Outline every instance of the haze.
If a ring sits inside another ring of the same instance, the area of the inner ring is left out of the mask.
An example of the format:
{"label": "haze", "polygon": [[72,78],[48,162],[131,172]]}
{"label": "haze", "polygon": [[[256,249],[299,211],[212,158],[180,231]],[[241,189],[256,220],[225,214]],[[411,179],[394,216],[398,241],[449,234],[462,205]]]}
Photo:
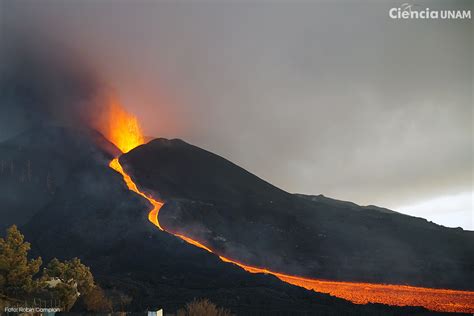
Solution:
{"label": "haze", "polygon": [[[1,0],[2,37],[19,32],[60,51],[66,46],[87,61],[116,92],[127,109],[138,117],[147,135],[182,139],[223,156],[272,183],[290,192],[320,194],[361,204],[374,204],[417,216],[448,226],[474,229],[473,208],[473,21],[393,20],[388,17],[389,8],[400,6],[402,2],[378,1],[311,1],[307,2],[243,1],[21,1],[9,2]],[[422,7],[473,10],[472,1],[415,1]],[[0,113],[0,139],[6,139],[13,132],[7,127],[13,113]]]}

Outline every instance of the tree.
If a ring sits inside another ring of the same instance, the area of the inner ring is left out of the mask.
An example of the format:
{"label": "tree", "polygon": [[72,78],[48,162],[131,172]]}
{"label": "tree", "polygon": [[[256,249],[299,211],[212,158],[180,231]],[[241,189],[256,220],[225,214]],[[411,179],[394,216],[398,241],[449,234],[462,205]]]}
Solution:
{"label": "tree", "polygon": [[79,296],[79,294],[76,287],[70,284],[64,283],[59,283],[53,287],[49,287],[45,288],[46,292],[50,298],[56,300],[60,302],[60,307],[62,307],[65,311],[69,311],[76,301]]}
{"label": "tree", "polygon": [[7,229],[7,235],[5,239],[0,238],[0,292],[6,295],[13,295],[20,297],[30,293],[38,288],[38,282],[32,279],[38,271],[42,263],[41,257],[34,259],[28,260],[28,253],[30,249],[30,244],[24,241],[24,237],[15,225],[14,225]]}
{"label": "tree", "polygon": [[229,310],[222,308],[218,307],[207,299],[203,299],[197,300],[195,299],[191,302],[187,303],[184,309],[179,309],[176,316],[230,316],[231,314]]}
{"label": "tree", "polygon": [[84,304],[86,308],[90,312],[108,312],[112,311],[112,304],[110,300],[105,296],[103,290],[99,286],[95,286],[92,290],[87,293],[83,298]]}
{"label": "tree", "polygon": [[53,286],[52,285],[50,290],[56,298],[64,302],[65,308],[67,311],[73,306],[79,296],[82,295],[87,296],[94,288],[94,278],[88,267],[81,263],[80,259],[74,258],[71,260],[62,262],[55,258],[54,257],[43,271],[43,280],[46,282],[53,280],[58,280],[59,282]]}
{"label": "tree", "polygon": [[74,285],[77,289],[79,293],[84,295],[94,288],[94,280],[93,276],[88,267],[81,263],[80,259],[74,258],[71,260],[62,262],[55,258],[50,261],[50,262],[47,266],[43,271],[43,276],[50,279],[55,278],[61,280],[62,283]]}
{"label": "tree", "polygon": [[42,263],[41,257],[29,260],[28,255],[30,248],[30,244],[24,241],[24,237],[14,224],[7,231],[6,239],[0,238],[0,294],[16,299],[21,299],[45,297],[49,299],[59,300],[67,312],[74,304],[80,295],[84,298],[86,310],[95,311],[110,311],[112,304],[105,296],[101,288],[94,283],[94,279],[89,267],[85,266],[78,258],[62,262],[55,258],[44,268],[41,278],[35,277],[39,270]]}

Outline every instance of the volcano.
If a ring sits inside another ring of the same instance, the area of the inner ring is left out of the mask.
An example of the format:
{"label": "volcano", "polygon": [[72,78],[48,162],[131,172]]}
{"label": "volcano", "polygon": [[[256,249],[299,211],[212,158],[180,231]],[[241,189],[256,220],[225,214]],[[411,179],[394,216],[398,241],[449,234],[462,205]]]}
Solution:
{"label": "volcano", "polygon": [[[101,286],[114,295],[131,297],[126,310],[141,311],[156,305],[172,311],[194,298],[204,297],[239,314],[248,315],[292,315],[305,314],[332,315],[349,314],[384,315],[427,314],[425,309],[414,307],[396,307],[364,301],[352,300],[356,305],[346,300],[308,290],[306,285],[286,280],[280,275],[314,278],[327,285],[322,279],[356,282],[366,288],[375,282],[472,290],[472,257],[468,257],[473,242],[471,232],[446,228],[418,219],[374,207],[363,207],[318,196],[314,197],[290,194],[271,185],[223,158],[179,140],[157,139],[135,148],[120,156],[121,150],[93,130],[58,127],[40,127],[0,144],[0,159],[4,166],[1,179],[3,187],[9,189],[0,196],[2,225],[20,224],[35,253],[47,260],[52,258],[67,259],[77,256],[91,268]],[[117,155],[120,164],[146,198],[131,191],[120,174],[108,166]],[[472,292],[453,291],[459,311],[469,311]],[[156,215],[163,232],[149,218],[151,197],[163,204]],[[405,257],[405,264],[398,269],[383,271],[389,261],[397,259],[390,252]],[[199,248],[190,241],[197,241],[209,250]],[[409,260],[416,251],[418,262]],[[409,243],[409,235],[420,239]],[[432,268],[423,272],[419,265]],[[447,310],[445,305],[434,310]],[[320,288],[320,292],[335,294]],[[442,277],[433,275],[442,271]]]}
{"label": "volcano", "polygon": [[[468,311],[472,309],[473,292],[467,291],[444,290],[445,287],[471,289],[472,272],[470,268],[473,259],[468,250],[472,245],[472,233],[456,229],[448,229],[419,218],[415,218],[375,206],[362,207],[350,202],[340,201],[320,196],[292,195],[277,188],[218,156],[179,140],[157,139],[119,158],[131,171],[120,171],[131,189],[150,200],[154,206],[150,220],[161,229],[169,232],[196,246],[218,255],[223,261],[233,263],[252,273],[270,273],[288,283],[345,298],[357,303],[379,302],[394,305],[422,305],[432,310],[449,311]],[[159,203],[157,212],[156,195],[166,203]],[[453,300],[463,306],[453,307]],[[320,277],[343,282],[326,281]],[[438,287],[442,289],[423,288],[426,286]],[[450,244],[454,239],[458,248]],[[436,277],[442,272],[446,278]],[[412,259],[414,253],[422,254]],[[435,244],[429,242],[433,240],[439,241]],[[136,183],[142,183],[139,189]]]}
{"label": "volcano", "polygon": [[166,202],[160,213],[160,222],[166,230],[187,236],[204,243],[222,255],[253,265],[294,274],[333,280],[356,281],[413,285],[445,288],[474,289],[474,253],[468,249],[474,249],[474,237],[473,232],[443,227],[427,221],[374,206],[361,207],[353,203],[335,200],[321,196],[309,196],[290,194],[270,184],[221,157],[179,140],[157,139],[122,156],[120,160],[142,189]]}

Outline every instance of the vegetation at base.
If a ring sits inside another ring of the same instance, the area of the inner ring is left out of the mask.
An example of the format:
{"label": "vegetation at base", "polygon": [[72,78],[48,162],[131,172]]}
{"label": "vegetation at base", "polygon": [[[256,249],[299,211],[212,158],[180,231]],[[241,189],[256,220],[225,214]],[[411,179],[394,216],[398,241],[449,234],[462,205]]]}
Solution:
{"label": "vegetation at base", "polygon": [[207,299],[195,299],[191,302],[187,303],[185,307],[177,311],[177,316],[230,316],[232,315],[230,311],[221,307],[218,307]]}
{"label": "vegetation at base", "polygon": [[33,276],[37,274],[42,263],[42,259],[39,257],[28,261],[27,255],[30,248],[30,244],[24,241],[24,237],[17,228],[16,226],[12,226],[7,231],[7,235],[6,239],[0,238],[0,290],[4,295],[17,296],[30,293],[36,290],[40,287],[40,280],[33,280]]}
{"label": "vegetation at base", "polygon": [[107,299],[102,290],[95,282],[89,267],[85,266],[77,257],[67,261],[61,261],[55,258],[50,261],[39,274],[42,263],[42,258],[28,259],[28,253],[31,247],[17,227],[14,225],[7,229],[6,238],[0,238],[0,295],[13,302],[17,300],[50,301],[59,302],[61,308],[67,312],[80,299],[86,310],[92,312],[111,311],[111,302]]}

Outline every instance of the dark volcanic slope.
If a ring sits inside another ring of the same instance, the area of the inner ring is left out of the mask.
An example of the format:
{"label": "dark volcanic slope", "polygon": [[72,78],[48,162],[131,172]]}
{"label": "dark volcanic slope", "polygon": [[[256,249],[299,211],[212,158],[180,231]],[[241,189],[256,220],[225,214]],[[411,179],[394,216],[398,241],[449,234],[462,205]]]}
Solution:
{"label": "dark volcanic slope", "polygon": [[277,271],[318,278],[419,285],[433,287],[474,289],[474,236],[472,232],[442,227],[422,219],[408,216],[374,206],[362,207],[355,204],[321,197],[312,197],[290,194],[273,186],[223,158],[179,140],[158,139],[131,151],[120,158],[122,163],[142,189],[162,198],[166,203],[160,213],[160,222],[167,230],[184,233],[211,246],[222,254],[255,266],[267,267]]}
{"label": "dark volcanic slope", "polygon": [[[33,248],[38,249],[43,258],[48,260],[53,257],[68,258],[79,256],[91,269],[103,288],[116,295],[132,297],[126,311],[143,311],[155,307],[164,307],[166,311],[174,311],[194,298],[204,297],[241,315],[339,315],[344,314],[403,315],[408,311],[417,311],[424,315],[423,309],[391,308],[382,305],[356,306],[342,300],[288,285],[271,276],[249,274],[231,264],[224,263],[215,256],[188,244],[169,234],[159,230],[147,220],[149,205],[123,185],[121,176],[109,169],[92,168],[71,179],[52,202],[25,227],[27,238],[33,241]],[[94,190],[91,190],[89,180],[95,181]]]}
{"label": "dark volcanic slope", "polygon": [[[115,150],[100,134],[90,131],[53,127],[31,131],[0,145],[0,158],[14,165],[12,174],[6,167],[1,175],[0,190],[3,194],[0,203],[2,225],[26,223],[20,227],[32,245],[33,255],[42,255],[44,263],[55,257],[62,259],[78,257],[91,268],[100,285],[113,297],[128,297],[126,307],[116,300],[116,310],[141,311],[154,307],[163,307],[168,311],[175,310],[194,298],[205,297],[242,315],[309,315],[313,314],[324,315],[358,314],[371,315],[403,315],[410,311],[417,311],[424,315],[424,310],[409,308],[390,308],[382,305],[356,306],[345,301],[288,285],[271,276],[249,274],[231,264],[224,263],[215,256],[188,244],[169,234],[160,231],[148,221],[147,216],[150,206],[147,201],[127,189],[120,175],[107,166]],[[28,160],[31,170],[28,176]],[[52,179],[48,185],[48,173]]]}
{"label": "dark volcanic slope", "polygon": [[70,129],[62,127],[47,126],[35,128],[19,135],[0,144],[0,232],[12,224],[23,225],[37,212],[50,202],[72,172],[88,165],[95,161],[105,163],[119,153],[118,149],[97,132],[85,129]]}

